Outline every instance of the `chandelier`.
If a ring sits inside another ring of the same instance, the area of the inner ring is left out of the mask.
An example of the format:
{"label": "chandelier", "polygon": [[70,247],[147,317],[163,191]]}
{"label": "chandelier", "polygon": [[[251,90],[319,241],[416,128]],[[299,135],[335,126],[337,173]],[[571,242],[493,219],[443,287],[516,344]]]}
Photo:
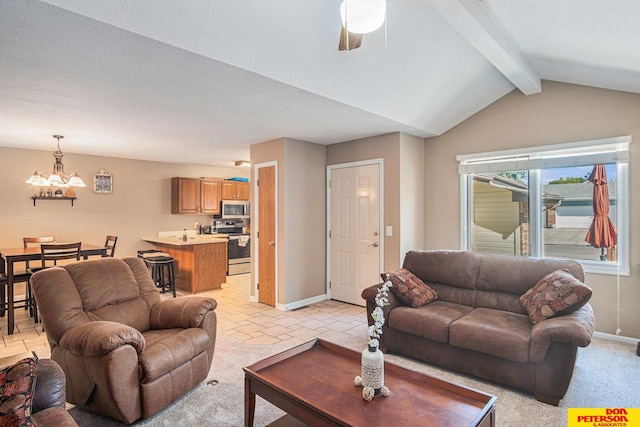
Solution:
{"label": "chandelier", "polygon": [[65,136],[59,135],[53,135],[53,137],[57,139],[57,149],[53,154],[55,161],[53,168],[52,174],[48,176],[45,174],[36,170],[34,174],[25,182],[37,187],[46,187],[50,186],[59,187],[86,187],[85,183],[82,180],[75,172],[68,176],[64,171],[64,166],[62,162],[63,154],[60,149],[59,141]]}

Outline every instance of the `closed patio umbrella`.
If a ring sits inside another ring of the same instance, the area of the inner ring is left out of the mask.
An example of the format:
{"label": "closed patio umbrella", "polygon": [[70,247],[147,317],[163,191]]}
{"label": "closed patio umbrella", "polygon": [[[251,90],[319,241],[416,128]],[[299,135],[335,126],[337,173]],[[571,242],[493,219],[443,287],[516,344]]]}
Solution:
{"label": "closed patio umbrella", "polygon": [[600,259],[606,262],[606,256],[604,253],[604,248],[611,248],[615,246],[617,242],[617,233],[615,227],[609,217],[609,195],[605,167],[601,164],[595,165],[588,179],[594,185],[593,192],[593,209],[594,215],[592,223],[584,240],[594,247],[602,249]]}

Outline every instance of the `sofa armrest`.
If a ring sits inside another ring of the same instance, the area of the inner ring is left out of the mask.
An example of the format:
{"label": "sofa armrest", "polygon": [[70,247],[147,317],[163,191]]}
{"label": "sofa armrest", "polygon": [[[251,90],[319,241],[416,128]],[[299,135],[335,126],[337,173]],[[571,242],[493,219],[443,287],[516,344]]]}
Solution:
{"label": "sofa armrest", "polygon": [[37,379],[32,404],[32,412],[38,412],[47,408],[56,406],[65,408],[66,402],[66,377],[61,367],[53,359],[38,359],[36,363],[36,369],[35,371]]}
{"label": "sofa armrest", "polygon": [[551,343],[556,342],[565,343],[581,347],[585,347],[589,345],[594,332],[595,322],[594,316],[592,308],[589,304],[585,304],[581,309],[569,314],[548,319],[533,325],[531,333],[531,340],[529,356],[529,360],[533,362],[542,362]]}
{"label": "sofa armrest", "polygon": [[[364,289],[361,295],[367,302],[367,306],[371,305],[372,308],[375,308],[376,304],[375,298],[377,294],[378,290],[384,283],[380,283]],[[383,308],[385,316],[385,319],[387,319],[387,313],[393,309],[397,307],[401,307],[405,305],[395,294],[390,288],[387,294],[388,300],[388,304]],[[374,323],[372,319],[371,324]]]}
{"label": "sofa armrest", "polygon": [[70,329],[64,333],[59,342],[60,347],[68,351],[73,354],[83,357],[100,356],[106,354],[120,346],[127,345],[133,346],[138,354],[144,350],[145,346],[145,340],[142,334],[137,330],[127,325],[115,322],[107,321],[95,321],[85,323]]}
{"label": "sofa armrest", "polygon": [[185,297],[183,298],[171,299],[158,302],[151,307],[150,329],[189,328],[201,327],[200,326],[205,316],[209,311],[213,311],[217,307],[217,303],[214,299],[205,297]]}
{"label": "sofa armrest", "polygon": [[[383,312],[385,320],[383,327],[383,333],[379,340],[379,347],[382,351],[386,351],[384,329],[389,325],[389,313],[395,308],[405,306],[405,305],[390,289],[387,293],[388,304],[383,307]],[[375,300],[378,290],[384,283],[380,283],[369,287],[363,290],[361,296],[366,300],[367,320],[369,326],[373,325],[375,321],[372,317],[371,314],[377,306]]]}

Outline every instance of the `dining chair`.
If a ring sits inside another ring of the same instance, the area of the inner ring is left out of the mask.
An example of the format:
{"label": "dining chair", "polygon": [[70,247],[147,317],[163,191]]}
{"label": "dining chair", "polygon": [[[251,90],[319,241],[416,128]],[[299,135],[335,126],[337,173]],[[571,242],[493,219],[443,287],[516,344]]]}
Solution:
{"label": "dining chair", "polygon": [[[19,308],[29,309],[33,300],[28,283],[31,273],[26,271],[14,272],[13,279],[13,286],[17,283],[25,283],[25,298],[20,300],[14,300],[14,309]],[[4,317],[7,306],[6,296],[7,292],[8,279],[5,273],[0,273],[0,317]]]}
{"label": "dining chair", "polygon": [[[33,317],[33,307],[34,301],[29,284],[29,280],[34,270],[29,264],[29,261],[25,261],[24,269],[15,269],[13,275],[13,284],[20,283],[25,283],[25,295],[24,299],[18,300],[14,300],[14,310],[20,308],[29,309],[30,311],[29,315]],[[7,278],[5,274],[0,274],[0,317],[4,316],[7,307],[6,294]],[[26,250],[30,245],[46,242],[56,242],[56,236],[45,236],[43,237],[23,237],[23,246]]]}
{"label": "dining chair", "polygon": [[[81,242],[74,242],[70,243],[44,243],[40,245],[41,251],[41,263],[42,261],[41,269],[57,265],[58,261],[71,259],[78,261],[80,260],[80,254]],[[47,262],[53,263],[48,266]]]}
{"label": "dining chair", "polygon": [[[25,250],[31,245],[46,243],[54,243],[57,241],[56,236],[43,236],[39,237],[23,237],[23,246]],[[26,271],[30,274],[41,269],[38,267],[34,267],[30,266],[29,260],[25,261],[26,267]]]}
{"label": "dining chair", "polygon": [[105,245],[104,245],[107,250],[107,257],[112,257],[114,256],[117,239],[117,236],[107,235],[105,241]]}
{"label": "dining chair", "polygon": [[[34,315],[34,311],[35,301],[32,294],[30,286],[28,282],[32,274],[40,270],[41,268],[36,266],[36,267],[30,265],[30,261],[28,259],[25,263],[25,271],[17,274],[14,273],[14,283],[21,282],[26,282],[25,287],[25,299],[17,301],[13,304],[18,303],[18,306],[14,305],[14,308],[24,308],[25,310],[29,309],[29,314],[32,318]],[[23,237],[23,247],[26,249],[31,246],[38,245],[45,243],[54,243],[57,241],[56,236],[40,236],[36,237]]]}
{"label": "dining chair", "polygon": [[[43,243],[40,245],[41,253],[41,265],[40,270],[47,269],[45,268],[56,266],[58,261],[67,260],[71,260],[80,261],[80,256],[81,242],[73,242],[71,243]],[[33,308],[33,313],[34,323],[39,323],[38,312],[38,308],[34,299]]]}

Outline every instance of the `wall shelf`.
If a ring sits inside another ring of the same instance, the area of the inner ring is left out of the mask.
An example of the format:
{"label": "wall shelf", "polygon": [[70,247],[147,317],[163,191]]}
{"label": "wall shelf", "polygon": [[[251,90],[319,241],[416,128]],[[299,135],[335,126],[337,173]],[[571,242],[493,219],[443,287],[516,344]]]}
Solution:
{"label": "wall shelf", "polygon": [[70,200],[73,208],[74,204],[74,200],[77,198],[75,197],[48,197],[32,196],[33,204],[35,208],[36,204],[36,200]]}

